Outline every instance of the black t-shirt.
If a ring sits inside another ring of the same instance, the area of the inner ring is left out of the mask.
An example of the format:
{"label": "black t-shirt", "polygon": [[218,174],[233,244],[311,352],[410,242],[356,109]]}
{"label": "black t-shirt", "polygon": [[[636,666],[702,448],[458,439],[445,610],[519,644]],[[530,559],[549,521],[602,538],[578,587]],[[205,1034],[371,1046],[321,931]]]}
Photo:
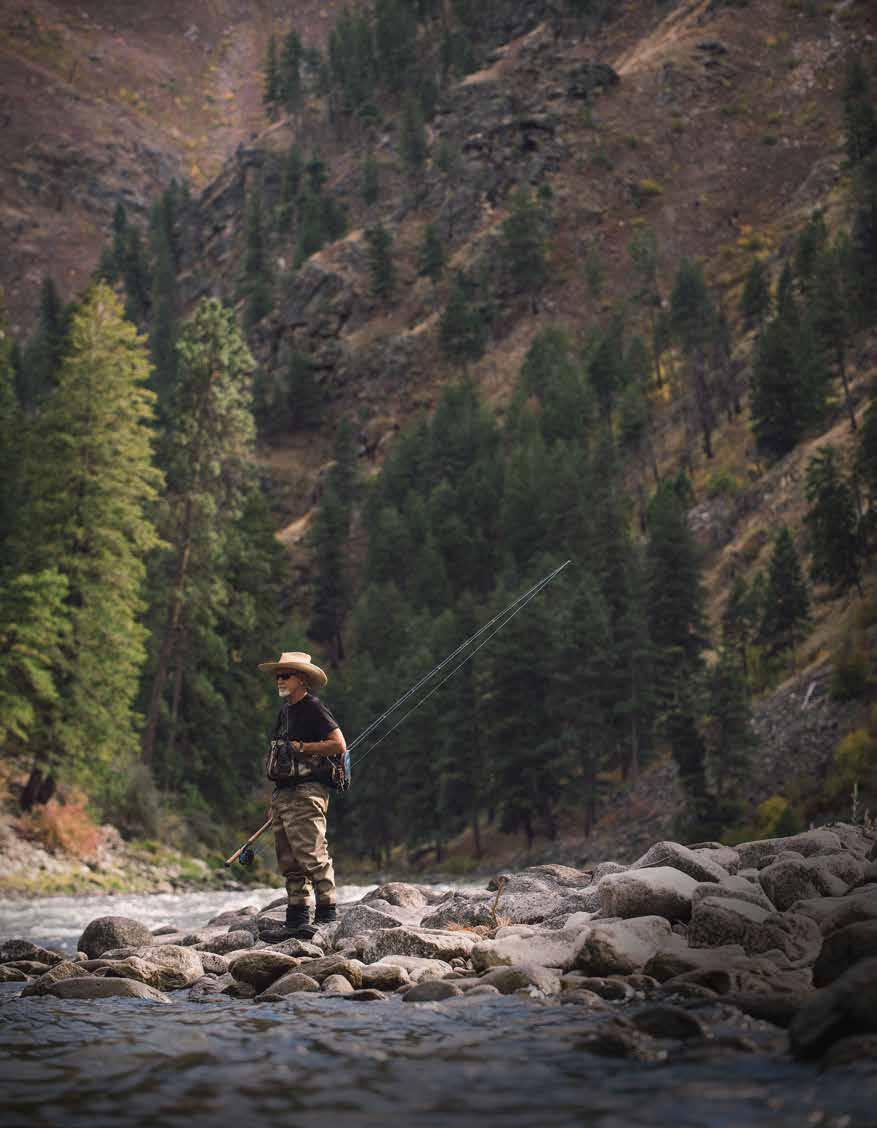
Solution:
{"label": "black t-shirt", "polygon": [[278,715],[276,735],[281,738],[308,743],[316,743],[325,740],[339,725],[327,707],[321,703],[319,699],[307,692],[304,697],[294,704],[284,703]]}

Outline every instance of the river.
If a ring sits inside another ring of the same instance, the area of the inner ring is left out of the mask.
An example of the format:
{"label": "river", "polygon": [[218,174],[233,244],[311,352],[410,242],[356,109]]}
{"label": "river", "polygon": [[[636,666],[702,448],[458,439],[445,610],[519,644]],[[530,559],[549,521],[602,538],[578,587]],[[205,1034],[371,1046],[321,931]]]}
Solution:
{"label": "river", "polygon": [[[251,1003],[220,997],[204,1003],[189,1002],[181,991],[169,1006],[136,1000],[64,1001],[47,997],[20,999],[16,984],[0,984],[0,1122],[4,1128],[197,1128],[213,1124],[266,1128],[398,1126],[402,1128],[574,1128],[635,1128],[658,1125],[679,1128],[873,1128],[877,1123],[877,1069],[863,1064],[820,1074],[787,1058],[784,1032],[712,1003],[702,1004],[712,1036],[704,1043],[662,1042],[657,1058],[641,1061],[601,1056],[585,1049],[592,1032],[614,1022],[625,1008],[602,1012],[525,996],[451,999],[441,1003],[407,1004],[398,997],[370,1003],[298,994],[281,1003]],[[131,915],[151,926],[196,927],[220,911],[274,899],[277,889],[237,892],[0,902],[0,936],[19,936],[71,950],[84,924],[100,914]],[[348,887],[341,898],[354,899],[370,887]]]}

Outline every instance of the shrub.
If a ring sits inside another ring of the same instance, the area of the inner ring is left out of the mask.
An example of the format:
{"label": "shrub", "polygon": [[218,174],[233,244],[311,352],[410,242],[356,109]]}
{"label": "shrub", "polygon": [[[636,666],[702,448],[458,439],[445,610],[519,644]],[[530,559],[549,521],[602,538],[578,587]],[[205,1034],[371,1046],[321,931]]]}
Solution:
{"label": "shrub", "polygon": [[859,728],[848,733],[840,742],[835,750],[831,767],[826,782],[826,793],[833,799],[846,798],[857,784],[864,799],[871,800],[877,793],[877,736],[867,728]]}
{"label": "shrub", "polygon": [[115,798],[113,813],[113,821],[125,838],[141,837],[149,839],[159,838],[161,834],[161,821],[162,817],[160,797],[148,767],[140,762],[131,765],[125,774],[124,787]]}
{"label": "shrub", "polygon": [[741,486],[740,479],[731,471],[727,469],[722,469],[713,472],[707,480],[705,486],[707,496],[712,499],[722,496],[733,498],[739,493]]}
{"label": "shrub", "polygon": [[52,798],[46,803],[21,816],[18,821],[19,832],[25,837],[39,842],[52,853],[66,853],[84,861],[94,857],[102,836],[100,827],[95,823],[87,808],[87,799],[83,792],[73,791],[64,797]]}

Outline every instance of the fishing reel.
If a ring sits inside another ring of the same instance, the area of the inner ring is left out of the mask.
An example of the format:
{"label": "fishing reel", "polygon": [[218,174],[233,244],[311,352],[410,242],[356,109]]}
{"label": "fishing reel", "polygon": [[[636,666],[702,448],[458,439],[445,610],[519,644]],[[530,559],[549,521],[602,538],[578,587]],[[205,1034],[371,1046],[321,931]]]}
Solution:
{"label": "fishing reel", "polygon": [[250,846],[245,846],[241,849],[238,860],[242,866],[249,866],[254,863],[256,855],[254,849]]}

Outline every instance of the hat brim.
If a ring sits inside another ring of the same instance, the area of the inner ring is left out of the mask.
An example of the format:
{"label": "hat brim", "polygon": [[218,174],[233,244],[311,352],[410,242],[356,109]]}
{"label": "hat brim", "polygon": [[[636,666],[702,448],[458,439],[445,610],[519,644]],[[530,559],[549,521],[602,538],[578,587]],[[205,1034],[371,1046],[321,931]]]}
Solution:
{"label": "hat brim", "polygon": [[328,682],[327,676],[319,667],[307,664],[272,662],[258,664],[258,669],[273,676],[277,671],[282,670],[298,673],[307,679],[309,684],[317,688],[323,688]]}

